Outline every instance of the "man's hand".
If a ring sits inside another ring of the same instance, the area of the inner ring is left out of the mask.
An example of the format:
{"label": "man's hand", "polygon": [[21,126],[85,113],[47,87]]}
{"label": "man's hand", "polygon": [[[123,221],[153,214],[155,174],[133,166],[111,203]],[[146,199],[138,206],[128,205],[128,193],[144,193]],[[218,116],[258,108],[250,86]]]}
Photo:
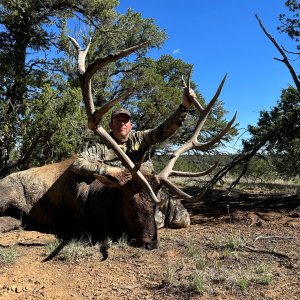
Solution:
{"label": "man's hand", "polygon": [[110,166],[106,166],[105,171],[98,172],[94,173],[94,177],[106,185],[111,187],[115,187],[120,188],[120,187],[125,185],[128,181],[132,179],[132,175],[131,174],[127,169],[123,168]]}
{"label": "man's hand", "polygon": [[120,176],[126,172],[124,168],[109,166],[106,169],[106,174],[104,175],[110,175],[110,176],[118,178]]}
{"label": "man's hand", "polygon": [[186,107],[188,110],[193,103],[194,103],[193,100],[194,98],[196,101],[196,94],[193,89],[190,88],[189,91],[185,89],[183,93],[182,100],[182,105]]}

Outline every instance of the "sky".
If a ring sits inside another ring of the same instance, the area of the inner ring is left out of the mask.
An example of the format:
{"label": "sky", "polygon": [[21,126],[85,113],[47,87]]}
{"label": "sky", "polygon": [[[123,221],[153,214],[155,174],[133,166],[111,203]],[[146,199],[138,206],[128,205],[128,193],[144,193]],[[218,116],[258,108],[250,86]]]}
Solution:
{"label": "sky", "polygon": [[[238,112],[237,120],[239,124],[238,128],[243,138],[247,138],[247,133],[244,133],[248,125],[256,125],[261,110],[268,110],[275,105],[280,98],[282,89],[287,88],[289,84],[293,84],[291,76],[284,64],[273,59],[282,57],[261,29],[254,15],[257,14],[270,34],[276,39],[279,45],[284,45],[289,51],[295,51],[295,44],[286,35],[278,33],[276,28],[280,24],[278,18],[280,13],[287,11],[283,0],[216,0],[212,1],[196,0],[188,0],[184,1],[174,0],[120,0],[118,11],[123,13],[129,8],[142,14],[143,18],[153,18],[156,25],[167,31],[168,39],[160,50],[154,52],[150,55],[156,58],[164,54],[169,54],[176,58],[183,60],[194,65],[192,79],[197,85],[200,92],[208,102],[212,98],[224,74],[229,74],[219,99],[224,102],[224,106],[227,111],[226,119],[230,120],[236,111]],[[234,140],[229,147],[238,148],[241,141],[240,137]]]}

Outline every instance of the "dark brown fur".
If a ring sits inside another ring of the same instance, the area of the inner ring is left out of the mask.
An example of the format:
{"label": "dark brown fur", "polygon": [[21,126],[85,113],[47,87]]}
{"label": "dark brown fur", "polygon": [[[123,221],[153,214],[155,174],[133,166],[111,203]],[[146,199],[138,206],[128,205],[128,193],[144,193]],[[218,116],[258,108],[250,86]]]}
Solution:
{"label": "dark brown fur", "polygon": [[[32,228],[56,230],[61,229],[88,229],[97,233],[120,232],[130,232],[133,236],[137,245],[151,249],[157,247],[157,233],[154,215],[156,206],[153,202],[137,183],[126,178],[124,186],[120,189],[107,187],[92,177],[83,177],[72,172],[70,166],[75,158],[71,158],[62,162],[31,169],[11,174],[0,181],[0,216],[12,216],[16,218],[22,218],[22,221]],[[146,175],[152,183],[154,189],[157,189],[153,175]],[[128,173],[124,172],[124,176],[128,176]]]}

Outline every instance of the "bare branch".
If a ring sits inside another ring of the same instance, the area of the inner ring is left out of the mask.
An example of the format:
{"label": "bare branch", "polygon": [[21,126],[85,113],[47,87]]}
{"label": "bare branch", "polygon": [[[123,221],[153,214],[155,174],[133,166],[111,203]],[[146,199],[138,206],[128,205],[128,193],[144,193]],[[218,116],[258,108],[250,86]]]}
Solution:
{"label": "bare branch", "polygon": [[254,241],[255,242],[260,239],[297,239],[297,237],[283,236],[259,236],[255,238]]}
{"label": "bare branch", "polygon": [[289,61],[283,50],[278,44],[274,38],[269,34],[263,25],[261,21],[257,15],[255,15],[255,16],[258,21],[260,26],[265,34],[273,44],[279,52],[282,55],[283,59],[275,59],[280,61],[284,63],[288,69],[292,77],[297,89],[297,90],[300,95],[300,83],[294,69],[293,68],[289,62]]}

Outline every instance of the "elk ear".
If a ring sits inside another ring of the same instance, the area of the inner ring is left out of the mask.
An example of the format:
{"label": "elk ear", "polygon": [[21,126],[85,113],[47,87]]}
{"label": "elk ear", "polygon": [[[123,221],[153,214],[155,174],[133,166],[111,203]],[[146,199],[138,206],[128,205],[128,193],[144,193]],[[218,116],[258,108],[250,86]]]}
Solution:
{"label": "elk ear", "polygon": [[118,179],[110,175],[104,175],[94,174],[94,177],[106,186],[113,188],[116,188],[121,189],[122,187]]}

